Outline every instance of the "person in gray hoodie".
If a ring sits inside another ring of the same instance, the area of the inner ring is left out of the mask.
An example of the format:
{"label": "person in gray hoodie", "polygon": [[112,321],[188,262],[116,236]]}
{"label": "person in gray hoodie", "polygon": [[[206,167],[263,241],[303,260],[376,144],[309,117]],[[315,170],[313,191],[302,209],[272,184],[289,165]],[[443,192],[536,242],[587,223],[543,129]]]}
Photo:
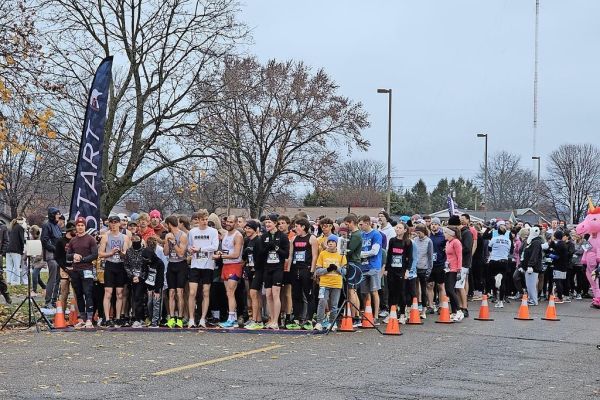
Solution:
{"label": "person in gray hoodie", "polygon": [[412,241],[417,249],[417,276],[418,280],[417,291],[420,303],[421,318],[426,318],[426,308],[432,306],[427,303],[427,285],[429,277],[433,268],[433,243],[428,236],[428,230],[424,224],[420,224],[415,227],[416,238]]}

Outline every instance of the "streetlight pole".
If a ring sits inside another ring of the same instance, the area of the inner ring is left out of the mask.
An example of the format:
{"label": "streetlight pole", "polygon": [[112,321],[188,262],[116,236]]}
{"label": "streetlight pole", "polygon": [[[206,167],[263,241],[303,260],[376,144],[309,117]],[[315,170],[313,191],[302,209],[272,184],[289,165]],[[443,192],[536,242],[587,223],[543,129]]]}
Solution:
{"label": "streetlight pole", "polygon": [[540,195],[540,170],[541,160],[540,156],[532,156],[532,160],[537,160],[537,180],[536,193],[537,197],[536,202],[536,206],[539,207]]}
{"label": "streetlight pole", "polygon": [[484,208],[484,220],[487,221],[487,197],[488,175],[488,134],[479,133],[481,134],[477,134],[477,138],[485,138],[484,159],[484,196],[483,200]]}
{"label": "streetlight pole", "polygon": [[391,150],[392,128],[392,89],[378,89],[376,93],[385,93],[389,95],[388,108],[388,148],[387,183],[386,209],[386,211],[391,215],[391,193],[392,189],[391,180]]}

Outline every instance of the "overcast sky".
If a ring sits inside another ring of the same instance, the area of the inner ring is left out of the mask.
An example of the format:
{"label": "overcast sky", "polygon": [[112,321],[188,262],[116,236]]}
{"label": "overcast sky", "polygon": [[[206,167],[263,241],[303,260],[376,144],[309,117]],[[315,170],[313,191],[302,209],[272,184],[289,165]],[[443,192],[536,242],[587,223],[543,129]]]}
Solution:
{"label": "overcast sky", "polygon": [[[443,177],[474,176],[483,158],[484,140],[475,138],[478,132],[489,133],[489,152],[507,150],[521,155],[523,167],[532,168],[533,136],[533,88],[535,0],[393,0],[385,1],[333,0],[319,1],[245,0],[241,17],[253,31],[253,45],[249,49],[263,61],[273,58],[302,60],[315,68],[323,67],[340,86],[340,93],[362,103],[370,116],[371,127],[363,132],[372,145],[368,153],[356,153],[356,158],[374,158],[387,163],[387,95],[375,93],[377,88],[393,88],[392,127],[393,131],[392,162],[399,178],[394,179],[394,185],[412,185],[421,177],[431,186]],[[543,160],[560,144],[593,142],[600,139],[598,101],[600,90],[600,0],[541,0],[539,38],[539,115],[537,149]]]}

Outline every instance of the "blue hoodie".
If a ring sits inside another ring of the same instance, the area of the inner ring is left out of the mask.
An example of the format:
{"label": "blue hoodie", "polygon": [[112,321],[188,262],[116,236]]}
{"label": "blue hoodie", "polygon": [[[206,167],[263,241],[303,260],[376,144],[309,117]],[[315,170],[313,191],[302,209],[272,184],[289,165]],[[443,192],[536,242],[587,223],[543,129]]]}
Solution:
{"label": "blue hoodie", "polygon": [[446,241],[442,229],[441,229],[435,234],[432,232],[430,235],[433,245],[433,268],[440,267],[444,267],[446,260],[446,255],[445,251]]}

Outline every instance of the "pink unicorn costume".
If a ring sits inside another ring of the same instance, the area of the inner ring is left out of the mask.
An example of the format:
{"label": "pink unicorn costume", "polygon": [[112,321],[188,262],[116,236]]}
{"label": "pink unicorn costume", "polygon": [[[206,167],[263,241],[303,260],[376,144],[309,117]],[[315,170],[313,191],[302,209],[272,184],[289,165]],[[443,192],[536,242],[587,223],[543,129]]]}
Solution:
{"label": "pink unicorn costume", "polygon": [[577,225],[576,232],[581,235],[588,234],[590,235],[587,246],[584,245],[584,253],[582,257],[582,264],[586,266],[586,276],[592,288],[593,294],[593,300],[591,306],[600,309],[600,289],[598,281],[592,278],[592,274],[596,269],[600,263],[600,206],[594,207],[591,201],[589,203],[589,210],[587,215],[583,222]]}

